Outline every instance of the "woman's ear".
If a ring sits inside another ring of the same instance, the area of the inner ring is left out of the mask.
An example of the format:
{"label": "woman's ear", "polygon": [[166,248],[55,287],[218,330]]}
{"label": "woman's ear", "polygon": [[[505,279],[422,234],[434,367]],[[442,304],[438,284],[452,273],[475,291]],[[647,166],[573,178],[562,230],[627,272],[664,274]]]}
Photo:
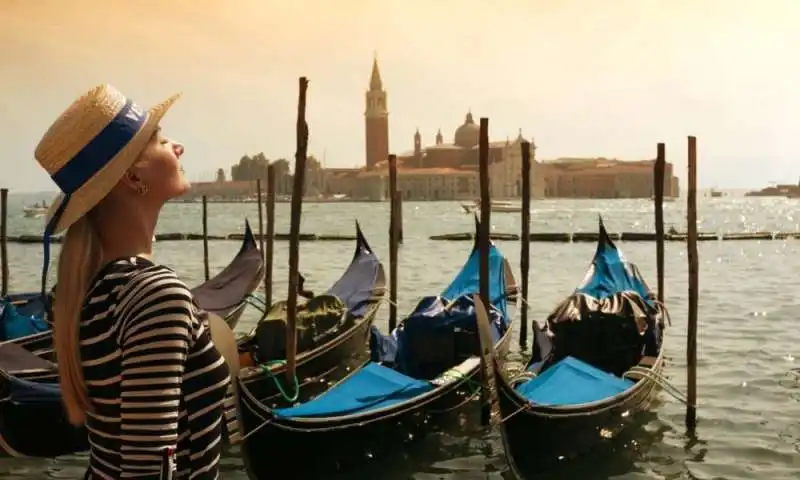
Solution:
{"label": "woman's ear", "polygon": [[140,178],[132,171],[129,171],[125,173],[120,181],[121,184],[132,191],[138,193],[146,189],[146,187]]}

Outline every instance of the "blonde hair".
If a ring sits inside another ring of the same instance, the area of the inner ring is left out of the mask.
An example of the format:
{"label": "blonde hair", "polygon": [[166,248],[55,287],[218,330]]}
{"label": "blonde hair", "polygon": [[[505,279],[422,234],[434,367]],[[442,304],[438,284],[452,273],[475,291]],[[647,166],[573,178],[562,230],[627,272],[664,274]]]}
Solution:
{"label": "blonde hair", "polygon": [[89,216],[84,216],[68,228],[64,236],[58,264],[58,283],[53,307],[54,345],[58,363],[62,398],[69,422],[74,425],[84,425],[87,412],[93,411],[85,384],[80,352],[79,329],[81,311],[85,296],[88,292],[89,284],[99,267],[101,251],[99,241]]}

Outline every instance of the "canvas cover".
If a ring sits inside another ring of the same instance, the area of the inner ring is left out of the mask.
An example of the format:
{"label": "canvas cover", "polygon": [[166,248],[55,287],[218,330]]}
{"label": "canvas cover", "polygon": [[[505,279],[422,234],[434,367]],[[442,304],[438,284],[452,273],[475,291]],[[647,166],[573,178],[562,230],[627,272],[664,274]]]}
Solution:
{"label": "canvas cover", "polygon": [[[347,314],[346,305],[338,298],[332,295],[320,295],[297,307],[297,351],[304,351],[310,350],[329,341],[353,324],[353,317]],[[286,301],[280,301],[275,303],[256,329],[255,337],[258,347],[258,358],[261,362],[286,359]]]}
{"label": "canvas cover", "polygon": [[[471,356],[479,354],[479,344],[477,333],[477,322],[473,297],[479,290],[479,275],[480,255],[478,249],[474,249],[459,273],[440,296],[424,297],[395,331],[385,336],[374,326],[371,334],[370,345],[372,360],[391,364],[399,371],[416,378],[431,378]],[[489,295],[492,300],[489,309],[493,339],[496,343],[507,330],[511,320],[508,314],[507,261],[496,246],[491,245],[489,255]]]}

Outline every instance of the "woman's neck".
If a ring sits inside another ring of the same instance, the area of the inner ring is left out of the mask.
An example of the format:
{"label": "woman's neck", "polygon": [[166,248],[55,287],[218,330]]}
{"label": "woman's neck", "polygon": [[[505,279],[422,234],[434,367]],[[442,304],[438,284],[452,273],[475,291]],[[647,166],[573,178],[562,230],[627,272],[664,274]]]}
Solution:
{"label": "woman's neck", "polygon": [[107,204],[95,211],[93,221],[101,247],[103,263],[124,257],[139,256],[151,259],[153,239],[160,208],[148,207],[140,203],[113,202],[115,204]]}

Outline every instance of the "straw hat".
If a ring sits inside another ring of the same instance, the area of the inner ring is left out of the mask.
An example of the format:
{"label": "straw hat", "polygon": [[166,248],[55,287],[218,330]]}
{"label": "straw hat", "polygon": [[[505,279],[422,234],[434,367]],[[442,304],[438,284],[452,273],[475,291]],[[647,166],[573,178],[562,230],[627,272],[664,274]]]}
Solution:
{"label": "straw hat", "polygon": [[101,85],[94,88],[75,101],[55,121],[41,139],[35,151],[35,157],[63,192],[52,204],[47,216],[46,237],[64,230],[86,214],[107,196],[143,151],[163,116],[180,96],[173,96],[148,111],[142,109],[110,85]]}

